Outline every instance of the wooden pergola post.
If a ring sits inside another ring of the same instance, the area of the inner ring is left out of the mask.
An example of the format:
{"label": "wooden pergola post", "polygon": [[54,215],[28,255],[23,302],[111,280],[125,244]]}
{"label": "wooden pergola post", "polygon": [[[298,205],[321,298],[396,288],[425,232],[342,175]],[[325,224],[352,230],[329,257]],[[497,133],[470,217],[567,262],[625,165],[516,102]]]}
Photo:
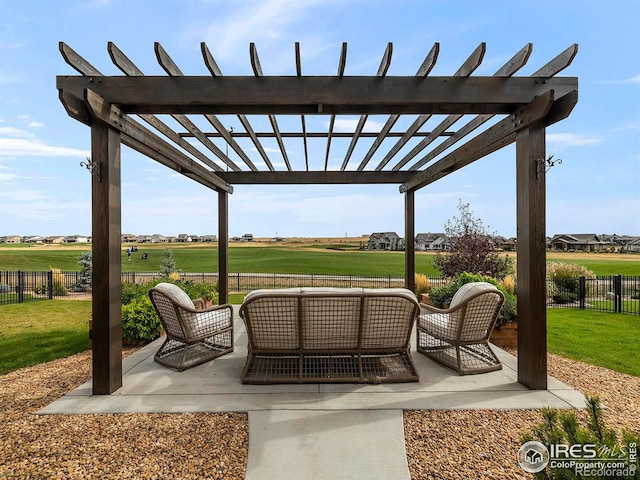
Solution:
{"label": "wooden pergola post", "polygon": [[229,239],[228,230],[228,192],[219,189],[218,194],[218,272],[219,304],[224,304],[228,303],[229,294],[228,279],[229,275],[228,256],[228,243]]}
{"label": "wooden pergola post", "polygon": [[412,291],[415,291],[415,207],[415,190],[409,190],[405,192],[405,284],[406,288]]}
{"label": "wooden pergola post", "polygon": [[533,390],[543,390],[547,388],[546,290],[545,183],[545,121],[540,120],[519,131],[516,136],[516,180],[517,202],[517,240],[518,354],[518,382]]}
{"label": "wooden pergola post", "polygon": [[100,121],[94,121],[91,126],[92,204],[92,246],[93,278],[92,283],[93,299],[92,306],[93,394],[111,394],[122,386],[121,280],[121,184],[120,133]]}

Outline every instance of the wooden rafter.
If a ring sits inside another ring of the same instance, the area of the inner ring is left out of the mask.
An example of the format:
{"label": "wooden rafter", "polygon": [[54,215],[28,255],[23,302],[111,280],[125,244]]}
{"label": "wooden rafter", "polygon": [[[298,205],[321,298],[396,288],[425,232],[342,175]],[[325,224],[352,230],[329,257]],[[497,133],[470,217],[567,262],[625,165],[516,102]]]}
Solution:
{"label": "wooden rafter", "polygon": [[[445,131],[463,116],[459,114],[449,115],[433,130],[432,134],[422,140],[408,153],[396,165],[392,170],[399,170],[437,138],[441,133]],[[497,77],[510,77],[523,67],[525,66],[530,56],[533,47],[531,43],[528,43],[514,56],[505,63],[494,75]],[[476,117],[473,129],[477,128],[475,124],[478,126],[492,118],[490,115]],[[415,170],[426,163],[430,160],[425,157],[414,165],[411,169]],[[455,143],[451,136],[448,140],[451,144]],[[473,131],[468,126],[464,131]]]}
{"label": "wooden rafter", "polygon": [[[252,126],[244,114],[238,114],[237,117],[245,130],[253,142],[255,146],[269,170],[273,171],[274,168],[270,161],[268,156],[254,132]],[[204,61],[212,76],[216,77],[220,77],[223,75],[214,58],[207,46],[203,41],[201,44],[201,49]]]}
{"label": "wooden rafter", "polygon": [[[358,140],[362,134],[362,131],[369,115],[361,115],[344,159],[341,168],[344,171],[352,154]],[[390,66],[393,49],[393,44],[389,42],[386,48],[376,75],[380,77],[385,76]]]}
{"label": "wooden rafter", "polygon": [[[288,170],[291,171],[291,167],[285,147],[281,137],[276,117],[275,115],[269,113],[268,117],[274,132],[275,137]],[[263,77],[263,72],[260,63],[256,47],[254,43],[250,43],[250,55],[252,68],[256,77]]]}
{"label": "wooden rafter", "polygon": [[[117,115],[125,119],[128,130],[122,138],[123,143],[130,147],[191,178],[195,178],[198,182],[210,188],[221,189],[229,192],[233,190],[231,186],[190,158],[133,120],[124,116],[119,110]],[[75,69],[85,76],[102,76],[99,71],[63,42],[59,42],[59,47],[63,57]],[[95,99],[100,97],[93,94],[92,90],[87,89],[85,94],[86,98],[83,101],[69,93],[62,94],[61,99],[66,106],[67,111],[84,103],[88,111],[95,117],[97,112],[106,113],[106,105],[91,104],[90,98],[98,102],[104,101]],[[158,120],[161,129],[166,127],[165,132],[179,144],[186,143],[174,132]],[[115,118],[108,119],[97,117],[109,123],[115,122]],[[205,156],[201,161],[205,161],[215,165]]]}
{"label": "wooden rafter", "polygon": [[[389,162],[414,135],[431,117],[432,113],[419,115],[400,140],[394,146],[381,161],[375,169],[380,170],[386,166]],[[472,53],[454,74],[455,77],[468,77],[480,65],[484,56],[486,49],[486,45],[483,41]]]}
{"label": "wooden rafter", "polygon": [[[389,116],[383,127],[368,151],[357,168],[358,171],[362,171],[380,146],[385,138],[398,135],[398,134],[393,135],[390,131],[400,117],[397,113]],[[436,42],[433,46],[418,70],[415,77],[423,77],[428,75],[435,65],[438,57],[439,49],[439,43]],[[401,137],[405,133],[399,134]]]}

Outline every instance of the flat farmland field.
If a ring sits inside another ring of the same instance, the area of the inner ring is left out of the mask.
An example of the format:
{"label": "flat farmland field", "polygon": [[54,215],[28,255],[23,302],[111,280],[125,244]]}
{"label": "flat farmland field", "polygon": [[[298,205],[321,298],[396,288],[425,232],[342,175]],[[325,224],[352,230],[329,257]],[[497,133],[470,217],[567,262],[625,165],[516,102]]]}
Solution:
{"label": "flat farmland field", "polygon": [[[251,273],[279,273],[353,275],[383,275],[402,276],[404,272],[404,252],[368,251],[359,249],[366,243],[366,237],[353,238],[290,239],[281,243],[258,239],[253,242],[231,242],[229,250],[230,272]],[[218,252],[217,243],[156,244],[138,245],[138,250],[128,259],[126,251],[127,246],[123,245],[121,255],[123,272],[158,272],[164,250],[168,248],[172,250],[178,269],[184,272],[216,272],[218,268]],[[0,270],[47,271],[52,267],[67,271],[78,271],[80,267],[77,261],[80,254],[91,249],[91,244],[72,245],[0,246]],[[548,252],[547,261],[581,264],[599,275],[640,275],[640,255],[628,254],[597,254]],[[433,265],[434,253],[416,252],[416,272],[432,276],[439,274]],[[504,253],[517,260],[515,252]],[[141,253],[148,253],[148,258],[143,261]]]}

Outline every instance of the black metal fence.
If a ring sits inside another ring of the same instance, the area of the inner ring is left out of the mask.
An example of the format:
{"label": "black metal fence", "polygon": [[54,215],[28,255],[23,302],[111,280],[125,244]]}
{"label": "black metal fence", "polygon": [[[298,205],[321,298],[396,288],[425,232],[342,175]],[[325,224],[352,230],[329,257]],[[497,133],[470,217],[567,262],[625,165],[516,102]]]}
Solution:
{"label": "black metal fence", "polygon": [[[547,303],[549,308],[570,308],[640,315],[640,276],[626,276],[616,275],[591,278],[579,277],[554,281],[547,278]],[[2,271],[0,275],[0,304],[15,303],[41,299],[66,298],[90,298],[90,286],[82,277],[80,272],[72,271],[25,272],[21,271]],[[261,288],[289,288],[307,286],[382,288],[404,287],[404,278],[390,275],[334,275],[258,273],[230,273],[228,277],[229,291],[244,293]],[[159,273],[122,272],[122,283],[144,284],[162,278]],[[214,287],[218,282],[218,273],[180,273],[181,280],[206,283]],[[440,277],[429,277],[431,287],[437,287],[446,284],[447,280]]]}

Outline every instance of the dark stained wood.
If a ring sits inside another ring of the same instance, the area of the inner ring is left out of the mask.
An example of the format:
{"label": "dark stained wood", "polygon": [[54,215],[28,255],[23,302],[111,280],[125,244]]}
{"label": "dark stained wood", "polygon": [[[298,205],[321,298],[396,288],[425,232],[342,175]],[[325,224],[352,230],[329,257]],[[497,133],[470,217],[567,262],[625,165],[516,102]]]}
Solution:
{"label": "dark stained wood", "polygon": [[[367,153],[363,158],[357,169],[359,171],[363,170],[382,143],[386,137],[391,136],[390,131],[397,121],[400,116],[395,114],[389,116],[383,127]],[[427,76],[432,70],[436,63],[439,51],[439,43],[436,42],[417,71],[416,76],[419,77]]]}
{"label": "dark stained wood", "polygon": [[229,239],[228,226],[228,193],[220,190],[218,193],[218,282],[219,304],[226,304],[229,300],[229,291],[228,278],[229,274],[228,251],[228,243]]}
{"label": "dark stained wood", "polygon": [[518,306],[518,382],[534,390],[547,389],[546,292],[546,253],[545,232],[546,218],[545,198],[546,190],[544,169],[537,173],[537,160],[546,158],[545,141],[545,122],[541,120],[516,133],[517,250]]}
{"label": "dark stained wood", "polygon": [[[399,169],[405,165],[421,151],[434,141],[441,132],[443,132],[461,118],[461,115],[449,115],[433,130],[432,134],[418,143],[394,168],[395,170]],[[513,75],[526,64],[532,51],[533,45],[528,43],[502,66],[494,75],[497,77],[509,77]],[[468,133],[494,116],[480,115],[466,125],[461,128],[461,131]],[[426,156],[411,167],[410,170],[417,170],[444,149],[441,143],[441,149],[436,149],[438,153],[432,153],[433,157]],[[446,143],[448,147],[455,143],[452,136]],[[457,139],[463,137],[464,135],[454,137]]]}
{"label": "dark stained wood", "polygon": [[[307,136],[305,116],[301,114],[301,123],[303,143],[305,162],[305,170],[308,171],[309,169],[309,162],[308,151]],[[300,46],[299,42],[295,42],[295,52],[296,74],[298,77],[302,76],[301,57]]]}
{"label": "dark stained wood", "polygon": [[[328,170],[328,163],[330,152],[331,143],[335,121],[335,115],[331,115],[330,119],[328,132],[327,139],[327,143],[325,155],[325,159],[324,170]],[[338,67],[337,74],[340,78],[344,75],[346,65],[347,51],[347,43],[343,42],[341,50],[341,54]]]}
{"label": "dark stained wood", "polygon": [[[245,115],[239,114],[237,116],[243,127],[253,142],[268,168],[273,171],[274,169],[264,149],[255,134],[248,120]],[[223,75],[213,56],[205,43],[206,42],[201,42],[201,49],[205,63],[212,76],[216,77],[220,77]]]}
{"label": "dark stained wood", "polygon": [[59,42],[59,50],[61,53],[63,58],[70,66],[83,75],[90,76],[101,76],[102,74],[95,67],[82,57],[64,42]]}
{"label": "dark stained wood", "polygon": [[323,171],[314,170],[312,171],[280,171],[240,172],[221,172],[217,175],[231,184],[398,184],[408,180],[414,175],[409,172],[398,172],[386,171],[382,172],[366,171],[361,172],[351,171]]}
{"label": "dark stained wood", "polygon": [[[240,168],[218,147],[210,141],[208,136],[206,135],[187,117],[183,115],[172,115],[175,119],[207,148],[211,151],[229,167],[237,172]],[[212,125],[225,139],[232,148],[254,172],[257,169],[242,149],[233,140],[225,128],[215,115],[204,115]],[[158,62],[169,76],[185,76],[158,41],[154,43],[154,48]]]}
{"label": "dark stained wood", "polygon": [[405,278],[405,287],[415,293],[415,244],[413,239],[415,238],[415,190],[410,190],[405,193]]}
{"label": "dark stained wood", "polygon": [[118,104],[125,113],[202,113],[285,114],[318,113],[318,105],[322,105],[324,114],[375,114],[432,113],[436,114],[477,113],[510,113],[550,90],[554,90],[559,98],[577,89],[577,79],[572,77],[555,77],[543,80],[529,77],[406,77],[227,77],[96,77],[57,76],[57,88],[66,90],[82,99],[85,88],[91,88],[109,103]]}
{"label": "dark stained wood", "polygon": [[[405,134],[384,157],[377,166],[375,170],[382,170],[391,160],[413,136],[431,117],[432,113],[420,115],[407,130]],[[455,73],[453,77],[467,77],[477,69],[481,63],[486,50],[486,45],[483,41],[472,53]],[[446,130],[443,127],[442,131]],[[399,168],[395,168],[397,171]]]}
{"label": "dark stained wood", "polygon": [[91,128],[91,161],[99,164],[100,176],[92,174],[92,251],[93,265],[92,288],[92,336],[93,394],[99,395],[111,394],[122,386],[121,287],[121,213],[120,134],[102,122],[94,121]]}
{"label": "dark stained wood", "polygon": [[501,121],[475,137],[457,149],[447,155],[425,170],[414,174],[411,180],[405,183],[400,187],[401,191],[420,188],[433,182],[515,141],[515,132],[524,128],[529,124],[545,117],[549,111],[553,102],[554,92],[550,91],[537,98],[528,105],[521,108]]}
{"label": "dark stained wood", "polygon": [[180,173],[191,172],[199,175],[220,189],[231,192],[233,188],[212,172],[208,171],[198,163],[191,159],[149,130],[143,127],[123,113],[115,105],[109,105],[101,98],[91,90],[86,90],[86,101],[92,114],[97,118],[118,130],[124,135],[130,137],[175,162],[181,168]]}
{"label": "dark stained wood", "polygon": [[534,73],[533,72],[532,77],[552,77],[569,66],[575,57],[578,51],[578,44],[573,44],[564,51],[542,67]]}
{"label": "dark stained wood", "polygon": [[[151,114],[141,114],[140,117],[175,143],[206,165],[218,171],[224,170],[209,159],[209,158],[188,142],[184,141],[183,138],[156,116]],[[124,73],[129,76],[144,76],[143,72],[112,42],[108,42],[107,48],[113,63]],[[189,133],[195,136],[195,133]]]}
{"label": "dark stained wood", "polygon": [[[341,170],[345,170],[351,156],[368,118],[368,115],[362,115],[359,120],[354,133],[341,167]],[[380,64],[376,74],[378,76],[385,76],[390,66],[393,49],[393,45],[390,41],[387,45]]]}
{"label": "dark stained wood", "polygon": [[[273,130],[275,137],[288,170],[292,170],[288,157],[279,129],[276,116],[269,113],[268,118]],[[256,77],[263,77],[263,74],[255,44],[251,42],[250,47],[250,57],[253,70]]]}
{"label": "dark stained wood", "polygon": [[[280,133],[283,138],[302,138],[306,136],[308,138],[326,138],[329,132],[308,132],[304,133],[300,132],[285,132],[281,131]],[[337,138],[353,138],[354,132],[333,132],[332,137]],[[363,138],[376,138],[381,134],[374,132],[361,132],[359,136]],[[239,132],[235,131],[230,134],[233,138],[248,138],[251,136],[245,132]],[[273,138],[273,132],[254,132],[256,137],[261,138]],[[386,132],[385,137],[399,137],[403,136],[405,132]],[[218,132],[203,132],[206,136],[214,138],[219,138],[223,136]],[[415,132],[414,137],[426,137],[433,133],[429,131]],[[186,138],[194,137],[194,135],[188,132],[178,132],[179,136]],[[453,136],[458,132],[450,131],[445,131],[439,135],[448,137]]]}

